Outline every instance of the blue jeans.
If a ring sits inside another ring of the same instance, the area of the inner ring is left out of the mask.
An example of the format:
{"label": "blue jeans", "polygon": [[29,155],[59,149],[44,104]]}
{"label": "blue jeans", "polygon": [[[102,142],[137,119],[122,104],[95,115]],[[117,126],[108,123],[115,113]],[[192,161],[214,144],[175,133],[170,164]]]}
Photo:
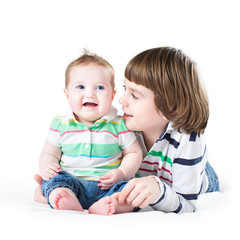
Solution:
{"label": "blue jeans", "polygon": [[104,197],[109,196],[117,192],[120,192],[123,188],[126,185],[127,181],[123,181],[119,182],[112,187],[112,188],[105,190],[100,190],[102,189],[96,185],[100,182],[95,181],[91,181],[76,177],[64,171],[62,171],[56,176],[47,181],[43,181],[42,186],[42,191],[44,195],[47,199],[49,205],[52,207],[49,202],[49,195],[54,189],[59,187],[68,188],[74,192],[80,203],[83,208],[84,209],[88,209],[92,204],[96,202],[100,199]]}
{"label": "blue jeans", "polygon": [[216,173],[212,167],[209,163],[208,161],[205,168],[205,172],[208,178],[208,182],[209,182],[208,188],[206,192],[212,192],[219,191],[219,182],[218,177]]}

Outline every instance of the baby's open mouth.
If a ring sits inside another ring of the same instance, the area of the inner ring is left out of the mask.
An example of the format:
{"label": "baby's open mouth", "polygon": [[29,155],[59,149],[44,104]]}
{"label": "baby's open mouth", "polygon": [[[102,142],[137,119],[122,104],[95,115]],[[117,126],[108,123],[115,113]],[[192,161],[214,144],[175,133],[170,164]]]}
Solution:
{"label": "baby's open mouth", "polygon": [[88,107],[96,107],[98,105],[95,103],[89,102],[85,102],[83,105],[83,106]]}

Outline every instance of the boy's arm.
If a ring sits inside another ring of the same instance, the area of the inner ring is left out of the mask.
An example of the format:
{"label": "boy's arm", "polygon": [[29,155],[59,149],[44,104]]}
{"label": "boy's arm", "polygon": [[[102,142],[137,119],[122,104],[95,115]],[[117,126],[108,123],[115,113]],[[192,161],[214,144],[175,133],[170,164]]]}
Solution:
{"label": "boy's arm", "polygon": [[62,153],[60,148],[54,145],[48,141],[47,140],[40,155],[39,161],[39,165],[40,173],[43,179],[47,181],[48,180],[57,175],[61,168],[59,164],[59,163],[61,156]]}
{"label": "boy's arm", "polygon": [[101,177],[100,178],[100,183],[97,185],[103,189],[108,189],[114,185],[116,183],[120,181],[126,180],[130,180],[135,174],[139,168],[141,164],[142,160],[142,151],[137,139],[130,145],[130,146],[125,149],[123,149],[123,158],[120,166],[116,169],[110,171],[105,175]]}
{"label": "boy's arm", "polygon": [[[203,137],[198,138],[194,141],[189,140],[189,135],[184,136],[189,141],[182,140],[183,141],[179,146],[177,154],[173,161],[172,177],[173,177],[171,186],[164,182],[156,176],[151,176],[131,179],[123,189],[118,199],[120,205],[125,203],[136,207],[144,208],[150,204],[154,209],[163,212],[171,212],[180,213],[193,212],[197,210],[197,199],[201,188],[205,165],[207,161],[207,157],[206,146]],[[185,156],[187,152],[189,156]]]}

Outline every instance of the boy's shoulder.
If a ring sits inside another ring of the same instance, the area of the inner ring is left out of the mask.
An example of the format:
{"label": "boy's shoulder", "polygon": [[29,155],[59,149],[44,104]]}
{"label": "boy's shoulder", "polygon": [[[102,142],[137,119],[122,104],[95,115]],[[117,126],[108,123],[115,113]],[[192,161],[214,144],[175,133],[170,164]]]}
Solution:
{"label": "boy's shoulder", "polygon": [[168,140],[174,141],[178,143],[178,145],[187,144],[193,144],[191,145],[198,144],[205,145],[204,135],[202,134],[198,135],[198,133],[197,132],[187,133],[183,131],[179,131],[176,129],[170,126],[167,130],[164,137],[170,139]]}

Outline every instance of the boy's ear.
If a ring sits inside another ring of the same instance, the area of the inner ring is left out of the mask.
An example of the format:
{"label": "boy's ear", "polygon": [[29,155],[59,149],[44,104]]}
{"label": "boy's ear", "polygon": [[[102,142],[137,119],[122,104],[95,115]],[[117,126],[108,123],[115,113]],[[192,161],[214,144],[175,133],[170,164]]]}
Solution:
{"label": "boy's ear", "polygon": [[163,119],[166,121],[170,121],[164,116],[166,115],[163,115]]}
{"label": "boy's ear", "polygon": [[69,98],[69,94],[67,89],[65,88],[64,87],[64,91],[66,98],[67,96],[67,100]]}
{"label": "boy's ear", "polygon": [[117,91],[114,89],[112,99],[113,100],[115,95]]}

